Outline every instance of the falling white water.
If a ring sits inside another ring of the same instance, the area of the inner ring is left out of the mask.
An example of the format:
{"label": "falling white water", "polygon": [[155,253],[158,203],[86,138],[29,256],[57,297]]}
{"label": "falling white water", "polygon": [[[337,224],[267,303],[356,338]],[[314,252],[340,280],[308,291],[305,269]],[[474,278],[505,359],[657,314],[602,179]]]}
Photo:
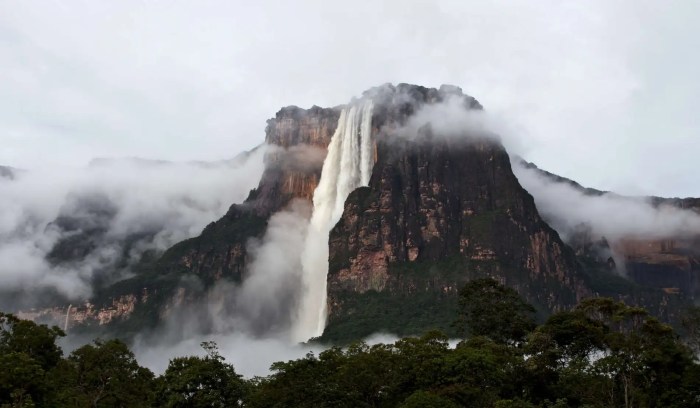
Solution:
{"label": "falling white water", "polygon": [[371,122],[373,107],[373,101],[369,100],[364,102],[361,109],[356,105],[343,109],[339,119],[337,128],[331,140],[326,158],[323,164],[320,182],[314,193],[313,202],[314,208],[304,248],[301,255],[303,272],[302,277],[305,292],[302,299],[298,317],[293,332],[294,341],[303,341],[322,334],[325,327],[326,315],[326,292],[328,265],[328,239],[330,230],[339,220],[342,215],[345,201],[350,193],[358,187],[368,185],[374,161],[371,133]]}

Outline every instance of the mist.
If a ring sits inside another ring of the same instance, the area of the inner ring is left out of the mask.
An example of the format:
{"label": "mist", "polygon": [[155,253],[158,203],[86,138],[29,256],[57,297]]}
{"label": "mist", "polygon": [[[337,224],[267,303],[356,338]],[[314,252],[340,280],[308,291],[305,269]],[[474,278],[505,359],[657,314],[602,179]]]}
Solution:
{"label": "mist", "polygon": [[588,194],[568,183],[555,181],[545,176],[538,170],[526,167],[521,160],[512,160],[513,170],[522,186],[533,196],[539,212],[566,241],[577,227],[583,224],[590,227],[593,235],[615,241],[622,239],[644,239],[693,238],[700,235],[700,214],[692,210],[682,209],[667,204],[653,205],[650,198],[621,196],[613,193]]}
{"label": "mist", "polygon": [[538,210],[545,220],[567,241],[580,225],[588,226],[595,237],[616,241],[623,239],[641,239],[694,238],[700,236],[700,214],[694,210],[683,209],[667,204],[654,205],[649,197],[625,196],[607,192],[596,194],[587,193],[583,187],[577,188],[569,183],[555,181],[538,170],[525,166],[519,156],[531,154],[529,136],[521,134],[503,118],[486,110],[466,109],[468,102],[462,97],[453,96],[440,103],[424,105],[410,118],[404,126],[393,132],[403,138],[416,138],[428,126],[432,137],[472,143],[486,140],[503,144],[510,155],[513,170],[520,183],[534,198]]}
{"label": "mist", "polygon": [[271,364],[278,361],[286,361],[301,358],[310,352],[319,353],[326,348],[320,345],[313,345],[297,344],[275,337],[256,338],[244,333],[232,332],[223,334],[211,335],[195,335],[174,344],[150,344],[146,342],[137,342],[133,344],[132,349],[140,364],[149,368],[157,374],[164,372],[170,360],[175,357],[196,355],[201,356],[206,355],[199,344],[204,341],[212,341],[216,342],[220,352],[227,362],[233,364],[237,372],[248,378],[255,376],[265,376],[269,374]]}
{"label": "mist", "polygon": [[167,162],[136,159],[98,159],[83,167],[60,167],[29,169],[16,173],[12,179],[0,177],[0,285],[5,293],[19,294],[23,300],[21,305],[11,303],[19,296],[7,296],[11,304],[0,304],[4,308],[31,305],[33,299],[48,290],[66,300],[83,299],[89,297],[95,284],[107,284],[129,276],[131,267],[147,255],[154,256],[179,241],[199,234],[205,225],[223,215],[232,203],[241,202],[252,188],[256,187],[264,168],[263,159],[266,149],[262,147],[231,160],[216,162]]}
{"label": "mist", "polygon": [[[311,351],[318,352],[325,348],[319,345],[305,345],[292,340],[292,326],[303,294],[300,255],[304,247],[311,214],[311,204],[302,200],[293,200],[289,205],[271,216],[265,233],[260,239],[251,238],[245,246],[250,259],[247,263],[242,282],[236,283],[222,279],[194,300],[175,308],[155,330],[144,330],[134,341],[132,347],[140,363],[158,373],[163,372],[172,358],[189,355],[205,355],[200,343],[204,341],[215,341],[222,355],[236,367],[237,372],[249,377],[269,374],[269,368],[273,362],[299,358]],[[195,292],[201,287],[196,278],[187,278],[191,281],[180,283]],[[284,150],[277,150],[277,154],[286,154]],[[298,153],[296,148],[290,154]]]}
{"label": "mist", "polygon": [[302,295],[301,264],[300,256],[307,234],[311,212],[311,205],[303,200],[294,200],[284,209],[272,215],[268,223],[267,229],[262,239],[252,239],[248,242],[247,251],[250,257],[242,283],[238,286],[226,289],[230,284],[223,283],[217,284],[210,294],[209,310],[216,320],[217,331],[236,331],[250,334],[254,336],[274,336],[284,339],[289,339],[289,331]]}

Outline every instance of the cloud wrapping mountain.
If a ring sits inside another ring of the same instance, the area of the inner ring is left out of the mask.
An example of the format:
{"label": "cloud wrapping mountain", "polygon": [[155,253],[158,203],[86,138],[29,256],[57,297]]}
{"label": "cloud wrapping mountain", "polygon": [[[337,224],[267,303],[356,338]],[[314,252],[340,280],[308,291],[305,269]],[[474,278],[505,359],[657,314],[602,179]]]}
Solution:
{"label": "cloud wrapping mountain", "polygon": [[513,160],[513,169],[520,182],[534,197],[538,210],[566,240],[582,224],[589,226],[594,235],[616,241],[624,238],[635,239],[651,239],[692,238],[700,235],[700,214],[690,209],[682,209],[666,204],[654,205],[650,198],[621,196],[613,193],[587,194],[581,189],[575,187],[568,183],[555,181],[542,175],[538,170],[526,167],[520,160]]}
{"label": "cloud wrapping mountain", "polygon": [[223,215],[232,203],[241,202],[252,188],[256,187],[264,167],[265,147],[232,160],[208,163],[195,162],[177,163],[131,159],[98,160],[83,168],[56,168],[49,170],[31,170],[20,173],[14,180],[0,178],[0,285],[5,292],[21,292],[27,300],[47,289],[69,299],[84,298],[90,295],[95,279],[106,284],[131,274],[130,268],[149,251],[157,253],[182,240],[197,235],[207,224]]}

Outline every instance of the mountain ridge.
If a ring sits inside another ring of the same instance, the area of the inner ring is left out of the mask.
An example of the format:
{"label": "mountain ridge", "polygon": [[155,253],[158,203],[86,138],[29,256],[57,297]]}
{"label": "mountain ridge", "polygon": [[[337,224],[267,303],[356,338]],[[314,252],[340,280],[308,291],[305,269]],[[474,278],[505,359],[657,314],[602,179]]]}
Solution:
{"label": "mountain ridge", "polygon": [[[377,310],[392,310],[410,304],[410,297],[388,299],[381,293],[387,288],[399,288],[414,297],[416,281],[430,294],[419,302],[425,313],[417,309],[419,323],[404,326],[417,332],[427,329],[431,319],[454,306],[457,287],[473,277],[489,275],[517,288],[545,314],[572,304],[584,296],[618,294],[623,300],[653,303],[668,305],[676,294],[653,290],[644,295],[634,294],[634,285],[614,273],[607,259],[584,259],[561,240],[558,233],[541,220],[531,196],[513,176],[508,155],[499,143],[490,140],[464,145],[439,140],[430,127],[419,128],[418,141],[389,141],[423,106],[441,103],[450,98],[462,98],[464,109],[481,110],[480,103],[454,86],[427,88],[408,84],[384,85],[365,91],[362,96],[376,101],[371,125],[376,142],[375,166],[369,186],[356,189],[346,201],[345,213],[330,235],[329,305],[330,315],[326,339],[347,341],[382,329],[379,324],[392,319],[372,317]],[[122,334],[154,325],[193,302],[211,295],[207,289],[223,279],[239,285],[245,278],[250,257],[247,247],[250,239],[261,239],[266,230],[270,216],[297,200],[310,202],[321,175],[321,166],[343,106],[333,108],[284,106],[266,125],[266,144],[275,147],[266,156],[266,167],[259,184],[242,204],[233,204],[224,217],[208,225],[199,236],[181,242],[168,249],[160,258],[139,266],[135,277],[118,282],[93,296],[91,313],[83,321],[106,323]],[[363,302],[375,310],[365,310],[374,320],[359,327],[350,320],[362,317],[348,305],[363,306]],[[384,234],[392,244],[383,249],[381,242],[367,238]],[[600,280],[613,282],[609,292],[600,292]],[[404,316],[394,322],[410,322],[412,316]],[[434,265],[440,266],[438,276],[429,269]],[[351,327],[339,328],[339,322],[350,322]],[[53,315],[67,316],[64,308]],[[346,296],[348,289],[361,297]],[[446,320],[439,327],[449,331]],[[381,253],[394,254],[383,260]],[[108,311],[109,319],[98,317]],[[456,180],[468,180],[464,186]],[[74,311],[69,316],[82,316]]]}

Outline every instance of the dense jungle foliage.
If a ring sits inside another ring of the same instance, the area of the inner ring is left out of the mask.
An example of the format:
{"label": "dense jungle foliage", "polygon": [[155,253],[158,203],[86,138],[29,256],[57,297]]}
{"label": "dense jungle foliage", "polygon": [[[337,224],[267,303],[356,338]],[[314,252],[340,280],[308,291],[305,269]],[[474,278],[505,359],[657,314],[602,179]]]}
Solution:
{"label": "dense jungle foliage", "polygon": [[214,342],[202,343],[207,355],[174,358],[160,377],[140,366],[126,344],[118,340],[97,340],[65,356],[55,341],[64,334],[60,329],[22,320],[8,314],[0,314],[0,407],[427,407],[700,407],[700,366],[696,357],[700,339],[700,308],[687,312],[683,342],[672,328],[649,316],[647,311],[605,298],[586,299],[573,309],[555,313],[539,326],[533,320],[534,309],[520,298],[516,292],[488,279],[471,281],[460,293],[459,313],[455,324],[463,336],[459,341],[451,341],[441,332],[429,332],[419,338],[407,337],[390,344],[368,345],[360,342],[344,348],[331,347],[317,355],[309,354],[302,359],[272,364],[270,376],[244,379],[219,353]]}

